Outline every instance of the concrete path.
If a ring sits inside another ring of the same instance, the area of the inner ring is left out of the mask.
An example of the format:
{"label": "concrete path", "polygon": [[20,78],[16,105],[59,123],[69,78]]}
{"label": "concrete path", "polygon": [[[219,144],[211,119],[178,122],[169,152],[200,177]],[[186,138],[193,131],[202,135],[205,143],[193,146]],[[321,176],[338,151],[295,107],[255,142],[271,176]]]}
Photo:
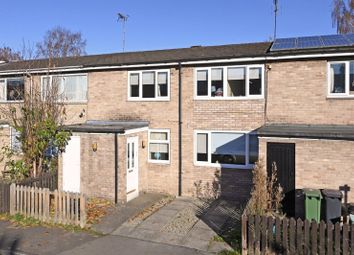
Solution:
{"label": "concrete path", "polygon": [[119,236],[115,236],[109,235],[85,244],[72,250],[67,251],[59,254],[62,255],[91,255],[102,254],[108,255],[112,254],[127,255],[182,255],[194,255],[207,254],[207,253],[193,249],[183,247],[158,243]]}
{"label": "concrete path", "polygon": [[223,209],[224,204],[220,201],[215,205],[198,200],[186,198],[178,198],[155,213],[145,220],[141,221],[137,220],[125,223],[111,234],[114,235],[134,238],[147,241],[151,241],[165,244],[182,246],[206,252],[218,252],[226,249],[231,250],[230,246],[218,238],[218,235],[226,223],[230,218],[230,210]]}
{"label": "concrete path", "polygon": [[140,194],[137,198],[131,201],[124,205],[120,205],[110,208],[106,216],[97,224],[92,227],[94,230],[103,234],[109,234],[115,230],[119,227],[130,218],[137,214],[145,208],[150,206],[162,199],[165,196],[161,194],[147,193],[143,193],[145,194]]}

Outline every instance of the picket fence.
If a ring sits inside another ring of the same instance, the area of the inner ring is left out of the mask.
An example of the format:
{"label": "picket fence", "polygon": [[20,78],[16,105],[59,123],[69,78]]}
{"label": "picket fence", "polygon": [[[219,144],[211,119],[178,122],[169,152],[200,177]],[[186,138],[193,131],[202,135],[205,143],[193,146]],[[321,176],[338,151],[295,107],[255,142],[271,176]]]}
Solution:
{"label": "picket fence", "polygon": [[61,224],[69,224],[78,225],[82,227],[86,226],[86,198],[83,194],[59,191],[57,190],[51,191],[47,188],[28,187],[20,185],[11,184],[10,189],[10,215],[20,214],[26,217],[31,217],[46,222],[51,222]]}
{"label": "picket fence", "polygon": [[6,183],[0,181],[0,213],[8,213],[10,209],[10,184]]}
{"label": "picket fence", "polygon": [[330,222],[326,223],[322,221],[319,223],[311,221],[291,218],[281,218],[253,216],[242,215],[242,254],[330,254],[354,254],[354,224],[340,224],[338,221],[335,225]]}

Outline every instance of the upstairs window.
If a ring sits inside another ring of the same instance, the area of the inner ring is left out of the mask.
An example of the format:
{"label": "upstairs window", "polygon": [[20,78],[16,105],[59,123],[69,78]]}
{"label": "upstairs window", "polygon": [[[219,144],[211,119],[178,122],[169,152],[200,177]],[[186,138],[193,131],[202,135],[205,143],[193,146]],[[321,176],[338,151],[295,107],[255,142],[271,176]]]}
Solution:
{"label": "upstairs window", "polygon": [[0,79],[0,101],[6,102],[23,101],[24,99],[24,79],[22,78],[9,78],[5,79]]}
{"label": "upstairs window", "polygon": [[354,61],[342,61],[338,62],[333,62],[329,63],[329,95],[332,96],[349,96],[354,97]]}
{"label": "upstairs window", "polygon": [[264,85],[263,72],[264,68],[260,65],[253,65],[249,66],[238,66],[203,68],[196,68],[196,81],[195,92],[196,98],[204,98],[217,99],[226,98],[230,99],[245,98],[263,98],[263,83]]}
{"label": "upstairs window", "polygon": [[62,75],[48,76],[42,77],[42,89],[43,97],[47,96],[47,91],[51,90],[55,90],[57,94],[58,99],[67,102],[87,102],[87,89],[88,85],[87,80],[87,75],[81,75],[83,74],[78,75]]}
{"label": "upstairs window", "polygon": [[170,73],[169,70],[160,70],[158,71],[133,71],[128,73],[129,77],[128,82],[129,82],[128,97],[131,100],[169,100],[170,79],[169,76]]}

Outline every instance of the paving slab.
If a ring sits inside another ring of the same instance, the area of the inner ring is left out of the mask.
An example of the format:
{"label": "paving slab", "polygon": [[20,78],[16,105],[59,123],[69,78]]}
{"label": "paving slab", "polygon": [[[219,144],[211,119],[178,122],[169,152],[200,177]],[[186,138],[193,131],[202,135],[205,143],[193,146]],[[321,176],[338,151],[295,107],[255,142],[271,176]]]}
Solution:
{"label": "paving slab", "polygon": [[165,244],[130,238],[119,236],[108,235],[91,242],[85,244],[72,250],[67,251],[59,254],[62,255],[83,255],[100,254],[104,254],[135,255],[139,254],[150,255],[204,255],[211,253],[204,252],[199,250],[173,245]]}
{"label": "paving slab", "polygon": [[107,215],[100,220],[100,222],[91,227],[96,231],[105,234],[109,234],[113,232],[125,222],[132,217],[143,210],[143,209],[152,205],[162,199],[165,195],[161,194],[147,193],[143,193],[138,197],[127,203],[123,205],[118,205],[112,208],[108,211]]}

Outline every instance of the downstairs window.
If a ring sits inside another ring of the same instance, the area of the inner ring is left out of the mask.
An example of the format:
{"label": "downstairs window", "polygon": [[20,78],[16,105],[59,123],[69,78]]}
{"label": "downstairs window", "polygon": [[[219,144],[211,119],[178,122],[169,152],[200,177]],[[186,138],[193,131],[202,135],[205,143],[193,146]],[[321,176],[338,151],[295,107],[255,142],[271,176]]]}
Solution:
{"label": "downstairs window", "polygon": [[149,133],[149,160],[150,162],[163,163],[168,163],[170,159],[170,134],[169,130],[150,130]]}
{"label": "downstairs window", "polygon": [[195,155],[195,160],[196,164],[219,166],[233,167],[250,168],[258,159],[258,137],[252,133],[214,131],[216,132],[206,131],[197,131],[195,137],[196,142]]}

